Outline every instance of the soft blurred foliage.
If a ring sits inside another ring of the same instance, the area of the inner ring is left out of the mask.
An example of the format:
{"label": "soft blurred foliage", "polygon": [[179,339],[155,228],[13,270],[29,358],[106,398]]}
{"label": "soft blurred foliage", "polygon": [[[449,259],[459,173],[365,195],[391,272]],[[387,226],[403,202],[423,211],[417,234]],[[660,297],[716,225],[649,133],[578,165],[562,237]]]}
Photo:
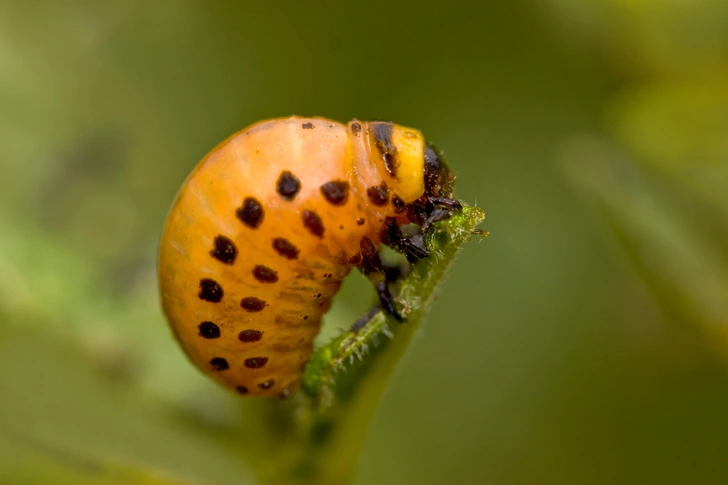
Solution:
{"label": "soft blurred foliage", "polygon": [[[171,200],[186,174],[211,147],[234,131],[260,119],[292,114],[389,119],[418,128],[443,149],[458,176],[457,195],[486,209],[492,238],[467,248],[444,287],[426,326],[397,372],[373,422],[360,463],[357,484],[500,484],[725,483],[728,472],[728,374],[728,3],[723,0],[609,0],[397,2],[160,2],[116,1],[25,2],[5,0],[0,11],[0,484],[148,483],[212,485],[254,483],[239,440],[255,440],[257,423],[245,419],[254,403],[240,403],[193,370],[173,341],[158,310],[154,263],[158,236]],[[371,288],[356,275],[348,280],[328,321],[327,336],[348,325],[371,301]]]}

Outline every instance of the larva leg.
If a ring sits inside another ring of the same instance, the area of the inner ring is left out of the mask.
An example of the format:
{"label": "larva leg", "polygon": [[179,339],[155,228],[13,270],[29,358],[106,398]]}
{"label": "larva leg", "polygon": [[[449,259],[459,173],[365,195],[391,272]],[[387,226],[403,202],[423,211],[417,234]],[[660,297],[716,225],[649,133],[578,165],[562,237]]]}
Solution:
{"label": "larva leg", "polygon": [[386,271],[378,254],[377,249],[372,240],[367,237],[363,237],[360,244],[362,259],[359,268],[373,283],[378,294],[380,302],[383,308],[400,322],[404,320],[401,314],[397,310],[392,296],[389,287],[386,275]]}
{"label": "larva leg", "polygon": [[424,237],[420,234],[416,234],[411,236],[404,236],[395,218],[388,218],[385,222],[385,227],[383,234],[382,242],[388,246],[393,248],[406,255],[409,262],[413,263],[428,256],[429,253],[425,243]]}
{"label": "larva leg", "polygon": [[350,332],[356,332],[365,326],[373,317],[379,313],[382,309],[376,306],[371,309],[363,316],[356,321],[350,328]]}
{"label": "larva leg", "polygon": [[435,197],[430,197],[428,200],[428,206],[427,217],[421,226],[423,232],[427,232],[432,224],[436,222],[450,217],[453,213],[462,209],[462,204],[458,201],[459,200]]}

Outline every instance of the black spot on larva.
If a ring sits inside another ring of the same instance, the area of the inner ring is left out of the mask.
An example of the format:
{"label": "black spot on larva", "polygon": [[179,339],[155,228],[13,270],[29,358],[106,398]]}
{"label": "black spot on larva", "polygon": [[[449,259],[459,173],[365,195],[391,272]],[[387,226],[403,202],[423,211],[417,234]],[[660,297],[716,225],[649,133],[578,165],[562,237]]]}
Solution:
{"label": "black spot on larva", "polygon": [[346,204],[348,198],[349,188],[348,182],[340,180],[335,180],[326,183],[321,186],[320,189],[326,200],[333,205],[337,206],[341,206]]}
{"label": "black spot on larva", "polygon": [[381,155],[388,173],[394,177],[396,177],[397,160],[396,159],[396,147],[394,146],[392,138],[393,134],[393,124],[381,122],[372,124],[372,131],[375,139],[375,143]]}
{"label": "black spot on larva", "polygon": [[245,359],[244,364],[246,368],[255,369],[260,368],[266,365],[268,361],[268,357],[253,357],[251,358]]}
{"label": "black spot on larva", "polygon": [[363,218],[359,218],[356,220],[356,224],[360,226],[365,224],[365,219]]}
{"label": "black spot on larva", "polygon": [[380,185],[371,187],[367,189],[367,195],[369,199],[373,204],[377,206],[381,206],[386,205],[389,197],[389,192],[387,184],[383,181]]}
{"label": "black spot on larva", "polygon": [[213,244],[213,248],[210,252],[211,256],[223,263],[233,265],[237,255],[237,250],[232,240],[222,235],[218,235],[214,240]]}
{"label": "black spot on larva", "polygon": [[253,269],[252,273],[255,278],[260,282],[265,283],[274,283],[278,281],[278,276],[276,271],[269,268],[263,265],[256,265]]}
{"label": "black spot on larva", "polygon": [[302,213],[302,218],[304,225],[308,230],[309,232],[318,237],[323,238],[324,228],[322,221],[320,217],[316,212],[304,210]]}
{"label": "black spot on larva", "polygon": [[226,359],[224,358],[219,357],[215,357],[210,361],[210,365],[217,371],[221,371],[229,369],[229,365]]}
{"label": "black spot on larva", "polygon": [[274,238],[272,245],[275,251],[282,256],[286,257],[288,259],[297,259],[299,252],[295,245],[283,238]]}
{"label": "black spot on larva", "polygon": [[364,259],[370,258],[376,254],[377,250],[376,246],[373,242],[369,237],[364,236],[360,241],[361,254]]}
{"label": "black spot on larva", "polygon": [[313,123],[309,122],[307,123],[303,123],[302,126],[303,129],[313,129],[314,127]]}
{"label": "black spot on larva", "polygon": [[273,386],[275,382],[273,379],[270,379],[265,381],[258,384],[258,387],[263,390],[267,390],[273,387]]}
{"label": "black spot on larva", "polygon": [[305,320],[306,320],[310,317],[307,315],[306,315],[302,318]]}
{"label": "black spot on larva", "polygon": [[351,127],[352,133],[353,133],[358,136],[361,132],[361,125],[358,123],[352,123]]}
{"label": "black spot on larva", "polygon": [[399,196],[395,195],[393,195],[392,199],[392,203],[395,208],[395,213],[401,213],[405,211],[406,210],[406,206],[404,202]]}
{"label": "black spot on larva", "polygon": [[263,220],[264,216],[264,211],[260,202],[254,198],[248,197],[244,199],[242,207],[236,210],[236,216],[247,226],[253,229],[259,227]]}
{"label": "black spot on larva", "polygon": [[241,307],[248,312],[252,313],[261,312],[265,307],[267,303],[263,300],[259,299],[255,297],[246,297],[241,300]]}
{"label": "black spot on larva", "polygon": [[319,292],[316,296],[317,300],[319,298],[321,298],[322,294],[320,293]]}
{"label": "black spot on larva", "polygon": [[353,265],[356,265],[360,263],[362,259],[362,257],[360,253],[358,253],[349,258],[348,262]]}
{"label": "black spot on larva", "polygon": [[239,333],[238,337],[241,342],[247,343],[256,342],[262,340],[263,332],[258,330],[252,329],[246,329]]}
{"label": "black spot on larva", "polygon": [[243,386],[237,386],[236,389],[237,392],[241,394],[246,394],[249,392],[247,387]]}
{"label": "black spot on larva", "polygon": [[215,303],[220,302],[223,296],[223,288],[214,280],[206,278],[200,280],[198,296],[202,300]]}
{"label": "black spot on larva", "polygon": [[301,187],[300,180],[289,171],[283,171],[281,174],[277,182],[277,190],[279,194],[284,200],[291,201],[295,198]]}
{"label": "black spot on larva", "polygon": [[208,321],[204,321],[198,325],[199,335],[206,339],[214,339],[219,338],[221,334],[219,327],[215,323]]}

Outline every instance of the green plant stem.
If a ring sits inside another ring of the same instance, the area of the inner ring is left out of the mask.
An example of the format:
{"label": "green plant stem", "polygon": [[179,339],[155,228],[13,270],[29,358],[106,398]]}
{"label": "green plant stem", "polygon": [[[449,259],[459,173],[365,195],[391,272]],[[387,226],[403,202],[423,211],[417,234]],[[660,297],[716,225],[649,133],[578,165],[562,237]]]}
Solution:
{"label": "green plant stem", "polygon": [[[346,332],[317,350],[310,360],[302,379],[304,396],[298,396],[294,403],[285,403],[268,418],[279,431],[279,439],[274,439],[270,449],[274,451],[260,477],[263,484],[330,485],[344,485],[352,481],[359,452],[373,414],[397,363],[401,359],[436,295],[436,289],[448,274],[457,255],[467,241],[478,232],[475,228],[486,216],[478,207],[465,207],[463,211],[444,221],[439,222],[428,235],[428,246],[431,251],[431,256],[415,264],[408,275],[394,289],[407,320],[402,324],[383,312],[377,312],[360,330]],[[281,422],[288,422],[289,426],[281,426]]]}

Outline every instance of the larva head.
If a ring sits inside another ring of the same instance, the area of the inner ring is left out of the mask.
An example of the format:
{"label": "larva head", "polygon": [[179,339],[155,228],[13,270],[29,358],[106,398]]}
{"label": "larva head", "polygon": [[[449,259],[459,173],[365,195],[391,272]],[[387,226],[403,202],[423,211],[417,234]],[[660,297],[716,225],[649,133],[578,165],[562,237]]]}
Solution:
{"label": "larva head", "polygon": [[368,122],[367,127],[370,146],[370,154],[383,178],[394,193],[406,203],[412,202],[423,195],[434,197],[451,198],[455,177],[446,164],[439,150],[430,144],[426,144],[422,133],[417,130],[386,122]]}
{"label": "larva head", "polygon": [[424,175],[425,195],[432,197],[446,198],[451,199],[455,179],[455,175],[450,171],[441,154],[437,148],[430,144],[426,145],[424,157]]}

